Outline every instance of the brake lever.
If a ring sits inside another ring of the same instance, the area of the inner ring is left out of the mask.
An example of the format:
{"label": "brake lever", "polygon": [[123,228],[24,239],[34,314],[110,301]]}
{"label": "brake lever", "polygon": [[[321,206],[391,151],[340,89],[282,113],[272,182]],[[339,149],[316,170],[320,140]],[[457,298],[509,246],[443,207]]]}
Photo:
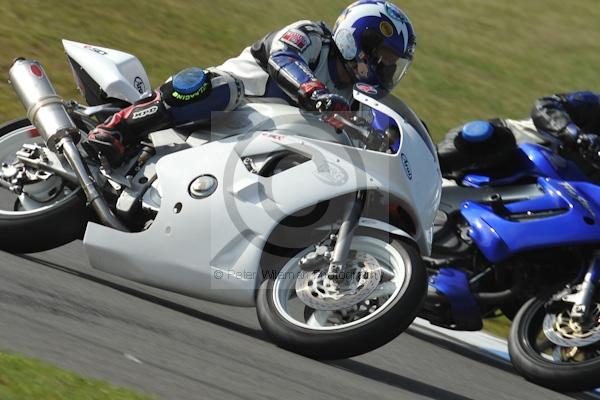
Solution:
{"label": "brake lever", "polygon": [[364,140],[368,139],[370,135],[370,131],[369,129],[356,124],[343,116],[337,113],[333,114],[333,119],[340,122],[348,128],[350,128],[355,131],[359,133],[363,138]]}

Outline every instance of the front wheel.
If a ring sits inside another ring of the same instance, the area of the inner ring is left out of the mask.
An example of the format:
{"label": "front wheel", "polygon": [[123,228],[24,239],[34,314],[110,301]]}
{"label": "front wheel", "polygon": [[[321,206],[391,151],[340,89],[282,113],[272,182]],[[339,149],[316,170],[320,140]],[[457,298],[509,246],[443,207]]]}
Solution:
{"label": "front wheel", "polygon": [[553,305],[550,309],[544,299],[534,298],[525,303],[513,321],[508,342],[510,357],[515,368],[528,380],[551,389],[563,392],[573,392],[593,389],[600,386],[600,303],[594,304],[591,317],[587,323],[581,323],[570,318],[571,303],[560,303],[559,307]]}
{"label": "front wheel", "polygon": [[294,352],[316,359],[341,359],[366,353],[387,343],[405,330],[415,318],[426,295],[427,285],[425,268],[416,248],[410,244],[373,232],[367,231],[355,235],[350,246],[349,259],[341,279],[332,289],[331,282],[326,279],[328,263],[313,267],[308,271],[302,270],[299,263],[302,257],[311,252],[312,248],[308,248],[286,261],[279,270],[263,282],[258,292],[257,305],[258,319],[263,329],[277,345]]}

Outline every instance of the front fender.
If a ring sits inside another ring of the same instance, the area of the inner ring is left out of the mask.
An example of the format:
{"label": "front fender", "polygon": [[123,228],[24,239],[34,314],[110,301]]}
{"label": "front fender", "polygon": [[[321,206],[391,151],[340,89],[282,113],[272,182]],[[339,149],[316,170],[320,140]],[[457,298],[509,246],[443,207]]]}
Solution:
{"label": "front fender", "polygon": [[420,251],[422,255],[430,254],[431,247],[427,245],[432,241],[422,240],[418,240],[405,231],[388,223],[376,219],[363,217],[359,221],[359,226],[365,228],[373,229],[406,239],[415,245]]}

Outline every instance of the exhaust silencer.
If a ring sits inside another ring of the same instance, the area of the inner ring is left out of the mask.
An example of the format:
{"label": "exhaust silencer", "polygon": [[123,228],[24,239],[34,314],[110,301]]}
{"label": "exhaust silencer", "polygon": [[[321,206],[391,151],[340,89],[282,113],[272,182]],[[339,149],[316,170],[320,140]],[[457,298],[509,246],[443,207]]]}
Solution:
{"label": "exhaust silencer", "polygon": [[43,68],[37,61],[17,58],[9,71],[9,81],[13,87],[22,103],[27,111],[27,116],[30,121],[37,129],[51,151],[58,152],[57,145],[64,137],[71,137],[76,144],[80,137],[78,129],[66,111],[61,98],[57,94]]}
{"label": "exhaust silencer", "polygon": [[88,201],[104,224],[118,230],[127,231],[126,227],[112,212],[98,188],[87,166],[81,157],[76,145],[80,137],[79,131],[64,107],[62,99],[57,94],[41,65],[36,61],[17,58],[9,71],[9,80],[26,110],[28,119],[37,129],[49,149],[54,152],[61,152],[75,173]]}

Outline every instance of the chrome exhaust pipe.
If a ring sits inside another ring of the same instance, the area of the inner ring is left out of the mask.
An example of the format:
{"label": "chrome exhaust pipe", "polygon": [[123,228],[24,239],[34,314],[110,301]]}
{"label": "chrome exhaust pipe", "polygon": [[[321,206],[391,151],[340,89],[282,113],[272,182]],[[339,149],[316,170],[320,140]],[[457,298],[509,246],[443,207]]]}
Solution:
{"label": "chrome exhaust pipe", "polygon": [[26,110],[29,121],[35,126],[50,150],[54,152],[58,151],[57,145],[60,140],[66,137],[70,137],[76,142],[79,138],[79,131],[64,107],[62,100],[55,91],[42,66],[36,61],[20,58],[15,60],[9,72],[9,81]]}
{"label": "chrome exhaust pipe", "polygon": [[85,163],[82,159],[74,141],[68,136],[62,139],[59,143],[59,148],[74,171],[84,192],[89,203],[96,213],[103,224],[117,230],[128,232],[129,230],[114,214],[107,204],[105,199],[97,188],[90,172]]}
{"label": "chrome exhaust pipe", "polygon": [[37,61],[18,58],[14,62],[9,71],[9,81],[26,110],[28,119],[36,128],[50,150],[64,155],[76,175],[89,203],[93,208],[102,222],[109,227],[122,231],[129,231],[110,209],[104,198],[98,189],[94,180],[87,166],[83,160],[76,146],[77,142],[80,138],[79,130],[65,109],[62,98],[58,96],[43,68]]}

